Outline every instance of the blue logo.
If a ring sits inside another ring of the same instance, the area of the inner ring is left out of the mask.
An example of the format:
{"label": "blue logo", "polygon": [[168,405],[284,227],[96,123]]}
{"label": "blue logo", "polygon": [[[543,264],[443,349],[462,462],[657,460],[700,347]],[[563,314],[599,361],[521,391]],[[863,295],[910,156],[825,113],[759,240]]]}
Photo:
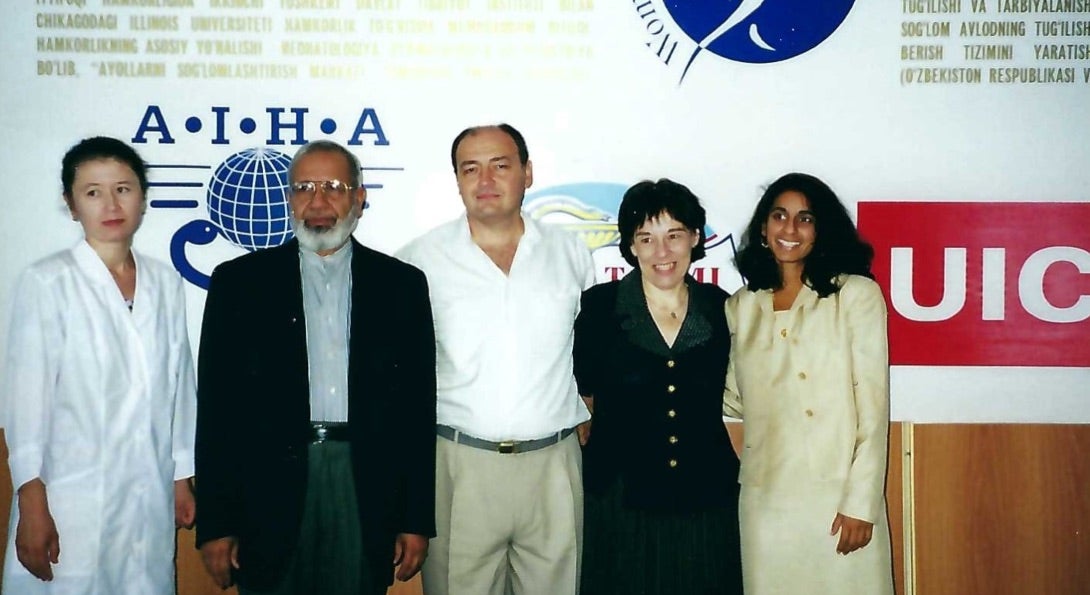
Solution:
{"label": "blue logo", "polygon": [[207,204],[210,217],[226,238],[234,244],[249,251],[281,245],[293,237],[291,226],[287,194],[288,188],[288,171],[291,160],[287,155],[273,149],[253,148],[232,155],[215,170],[208,185]]}
{"label": "blue logo", "polygon": [[[712,2],[705,0],[672,0],[661,3],[678,28],[695,43],[681,74],[682,81],[696,59],[705,50],[722,58],[751,64],[768,64],[793,58],[814,48],[830,37],[846,18],[856,0],[727,0]],[[648,0],[636,7],[647,31],[654,38],[646,43],[667,66],[675,56],[678,44],[654,6],[660,0]]]}
{"label": "blue logo", "polygon": [[[206,203],[209,220],[196,219],[179,228],[171,239],[170,254],[172,264],[186,280],[207,290],[211,277],[192,266],[185,249],[189,244],[208,245],[219,235],[240,248],[250,251],[282,245],[293,237],[287,193],[290,157],[276,150],[265,148],[251,148],[231,155],[215,169],[207,183]],[[197,208],[200,202],[192,200],[167,200],[160,199],[149,202],[153,208]],[[151,186],[180,188],[206,185],[199,182],[159,182]],[[156,169],[210,169],[205,166],[163,165],[151,165]]]}
{"label": "blue logo", "polygon": [[[201,288],[208,289],[210,276],[193,265],[187,253],[191,245],[206,246],[221,237],[242,250],[253,251],[280,245],[293,238],[288,201],[288,171],[291,159],[288,152],[269,147],[301,146],[309,142],[316,131],[327,137],[340,130],[347,135],[340,141],[349,147],[370,144],[379,148],[390,145],[375,108],[367,107],[345,118],[312,114],[310,108],[271,106],[263,108],[264,118],[250,114],[236,114],[229,106],[211,106],[207,113],[166,113],[159,105],[147,105],[131,139],[134,144],[174,145],[183,133],[190,140],[204,139],[212,147],[231,145],[234,138],[245,137],[250,147],[233,153],[217,166],[189,163],[148,163],[153,179],[148,185],[155,191],[148,199],[152,209],[200,210],[203,199],[207,214],[183,224],[170,240],[170,259],[183,278]],[[370,180],[370,176],[405,170],[397,166],[362,166],[368,195],[384,187],[383,183]]]}

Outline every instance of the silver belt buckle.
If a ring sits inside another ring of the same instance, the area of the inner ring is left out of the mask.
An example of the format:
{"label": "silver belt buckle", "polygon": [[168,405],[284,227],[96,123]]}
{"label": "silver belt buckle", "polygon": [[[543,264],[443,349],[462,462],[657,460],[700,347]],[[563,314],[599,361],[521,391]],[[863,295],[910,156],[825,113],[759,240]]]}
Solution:
{"label": "silver belt buckle", "polygon": [[316,440],[317,443],[321,443],[325,441],[328,433],[328,429],[324,426],[319,426],[315,428]]}

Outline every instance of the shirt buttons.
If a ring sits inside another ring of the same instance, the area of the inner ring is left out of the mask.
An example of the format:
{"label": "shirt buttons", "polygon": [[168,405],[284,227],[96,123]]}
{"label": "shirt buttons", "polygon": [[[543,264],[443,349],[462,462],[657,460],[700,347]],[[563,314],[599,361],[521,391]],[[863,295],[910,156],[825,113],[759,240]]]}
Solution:
{"label": "shirt buttons", "polygon": [[672,409],[667,412],[667,416],[670,418],[675,418],[676,416],[677,415],[675,410]]}
{"label": "shirt buttons", "polygon": [[807,377],[805,372],[801,372],[798,374],[798,378],[802,380],[805,380]]}
{"label": "shirt buttons", "polygon": [[678,465],[678,461],[675,459],[670,459],[668,462],[669,467],[672,468],[676,468]]}
{"label": "shirt buttons", "polygon": [[811,409],[807,409],[805,412],[806,416],[809,417],[813,417],[814,414],[812,410]]}
{"label": "shirt buttons", "polygon": [[671,444],[675,444],[678,442],[678,438],[675,436],[669,436],[668,441]]}
{"label": "shirt buttons", "polygon": [[788,332],[786,328],[780,330],[780,334],[782,338],[787,338],[788,334]]}
{"label": "shirt buttons", "polygon": [[676,391],[676,387],[673,385],[668,385],[667,390],[668,393],[673,393]]}
{"label": "shirt buttons", "polygon": [[676,363],[674,360],[668,360],[666,363],[666,364],[668,368],[672,368],[675,367]]}

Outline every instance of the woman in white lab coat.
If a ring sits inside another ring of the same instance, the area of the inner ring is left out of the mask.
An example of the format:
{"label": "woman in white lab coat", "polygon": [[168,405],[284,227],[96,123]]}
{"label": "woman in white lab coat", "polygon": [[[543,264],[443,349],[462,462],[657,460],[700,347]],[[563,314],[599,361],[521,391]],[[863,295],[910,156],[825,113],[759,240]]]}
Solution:
{"label": "woman in white lab coat", "polygon": [[732,343],[723,413],[744,419],[744,441],[740,475],[740,515],[744,592],[748,595],[794,595],[800,593],[834,593],[846,595],[892,595],[891,547],[884,494],[886,472],[889,398],[886,316],[885,301],[869,270],[874,250],[860,238],[844,206],[824,182],[807,174],[787,174],[770,185],[758,204],[741,243],[736,264],[748,284],[728,299],[726,311]]}
{"label": "woman in white lab coat", "polygon": [[3,578],[4,594],[165,594],[174,592],[174,529],[194,523],[195,506],[189,482],[193,474],[195,391],[191,352],[188,344],[182,281],[173,268],[132,251],[132,242],[146,207],[146,165],[131,147],[115,139],[95,136],[70,148],[62,163],[63,198],[73,219],[81,225],[85,237],[71,249],[43,258],[24,271],[15,288],[0,395],[14,494]]}

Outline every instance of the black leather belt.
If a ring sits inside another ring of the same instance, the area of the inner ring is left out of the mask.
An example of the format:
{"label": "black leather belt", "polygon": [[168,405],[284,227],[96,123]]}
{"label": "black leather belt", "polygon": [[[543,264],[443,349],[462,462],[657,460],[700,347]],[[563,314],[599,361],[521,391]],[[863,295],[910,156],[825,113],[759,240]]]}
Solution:
{"label": "black leather belt", "polygon": [[516,440],[495,442],[471,436],[459,431],[452,427],[443,425],[436,425],[436,431],[437,435],[451,441],[471,447],[503,454],[510,454],[523,453],[538,450],[558,443],[569,436],[574,432],[574,428],[569,428],[562,430],[543,438],[531,440],[517,441]]}
{"label": "black leather belt", "polygon": [[347,441],[350,439],[349,426],[347,422],[312,422],[309,437],[309,443],[320,443],[328,441]]}

